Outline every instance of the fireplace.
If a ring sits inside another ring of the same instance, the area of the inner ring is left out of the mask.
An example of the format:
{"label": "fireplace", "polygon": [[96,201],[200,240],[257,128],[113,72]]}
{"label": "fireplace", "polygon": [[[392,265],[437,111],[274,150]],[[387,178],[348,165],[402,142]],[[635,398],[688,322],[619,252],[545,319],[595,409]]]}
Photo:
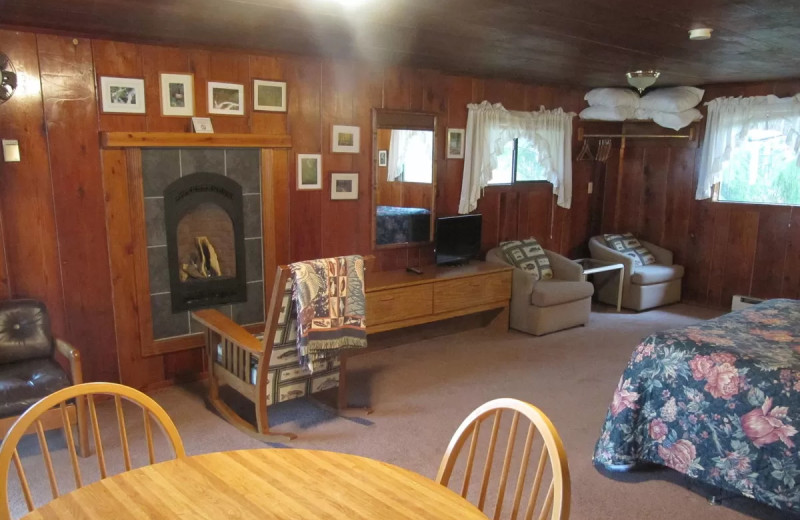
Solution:
{"label": "fireplace", "polygon": [[247,300],[242,187],[235,181],[220,174],[200,172],[182,177],[170,184],[164,191],[164,204],[171,302],[173,312],[209,307]]}

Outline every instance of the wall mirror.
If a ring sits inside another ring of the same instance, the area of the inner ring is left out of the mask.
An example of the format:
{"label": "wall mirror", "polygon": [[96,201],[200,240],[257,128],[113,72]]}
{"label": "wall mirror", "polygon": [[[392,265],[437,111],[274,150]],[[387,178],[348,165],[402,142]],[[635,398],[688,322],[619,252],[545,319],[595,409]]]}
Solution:
{"label": "wall mirror", "polygon": [[434,205],[436,181],[435,163],[435,146],[436,118],[435,114],[379,109],[373,109],[373,243],[375,248],[398,247],[432,242],[433,238]]}

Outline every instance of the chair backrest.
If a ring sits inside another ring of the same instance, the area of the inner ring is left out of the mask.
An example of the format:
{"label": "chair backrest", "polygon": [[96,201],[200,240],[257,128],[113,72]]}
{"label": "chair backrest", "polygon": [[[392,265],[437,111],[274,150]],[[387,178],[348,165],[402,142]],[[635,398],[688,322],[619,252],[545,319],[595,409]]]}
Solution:
{"label": "chair backrest", "polygon": [[[508,506],[507,518],[516,519],[522,511],[524,519],[531,519],[538,509],[538,520],[565,520],[569,518],[570,502],[570,478],[565,450],[556,429],[543,412],[531,404],[511,398],[501,398],[486,403],[474,410],[461,424],[452,438],[439,468],[436,481],[449,487],[456,466],[463,467],[463,480],[460,492],[461,496],[469,499],[477,493],[476,506],[487,514],[490,477],[495,465],[502,464],[497,485],[495,505],[492,518],[500,519],[504,506]],[[505,451],[502,461],[495,456],[504,411],[511,412]],[[470,493],[470,484],[476,455],[479,451],[486,454],[481,475],[481,487]],[[515,479],[516,486],[513,494],[507,498],[505,493],[512,470],[512,456],[520,443],[522,450]],[[488,439],[480,436],[481,426],[487,421],[492,423]],[[518,436],[520,419],[526,419],[529,424],[524,437]],[[468,439],[469,447],[464,461],[459,457]],[[539,451],[538,462],[534,465],[528,464]],[[523,497],[528,501],[523,513],[521,507]],[[550,481],[547,486],[541,486],[549,477]],[[535,438],[538,430],[540,439]]]}
{"label": "chair backrest", "polygon": [[19,299],[0,302],[0,364],[4,364],[33,359],[43,358],[52,356],[54,345],[51,333],[49,316],[44,303],[31,299]]}
{"label": "chair backrest", "polygon": [[8,487],[11,462],[13,462],[28,510],[32,511],[34,507],[30,484],[26,476],[18,450],[19,441],[28,433],[36,432],[53,499],[60,495],[51,452],[49,448],[41,418],[49,410],[58,407],[61,412],[62,427],[76,490],[84,485],[83,476],[79,462],[72,427],[74,422],[71,400],[78,402],[78,429],[86,427],[86,419],[83,415],[83,400],[88,404],[89,420],[96,453],[100,479],[109,476],[94,395],[113,395],[121,453],[126,471],[131,470],[131,451],[129,445],[128,430],[122,405],[123,399],[137,406],[142,412],[142,421],[149,463],[155,463],[155,449],[152,432],[152,416],[168,440],[176,458],[185,457],[184,446],[175,425],[163,408],[152,399],[138,390],[120,384],[92,382],[71,386],[53,393],[37,402],[21,415],[11,428],[0,446],[0,520],[10,519]]}

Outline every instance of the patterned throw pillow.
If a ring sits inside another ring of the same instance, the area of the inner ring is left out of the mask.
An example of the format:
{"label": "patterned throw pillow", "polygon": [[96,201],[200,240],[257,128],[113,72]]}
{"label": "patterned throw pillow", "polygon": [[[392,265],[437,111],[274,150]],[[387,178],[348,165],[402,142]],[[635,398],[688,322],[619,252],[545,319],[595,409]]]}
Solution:
{"label": "patterned throw pillow", "polygon": [[656,259],[648,249],[644,247],[632,233],[625,233],[621,234],[603,234],[607,246],[619,252],[634,259],[634,265],[638,266],[642,266],[656,263]]}
{"label": "patterned throw pillow", "polygon": [[547,256],[544,250],[535,239],[531,238],[521,241],[516,241],[504,242],[500,244],[501,248],[506,259],[509,263],[527,272],[531,273],[536,280],[547,280],[553,278],[553,273]]}

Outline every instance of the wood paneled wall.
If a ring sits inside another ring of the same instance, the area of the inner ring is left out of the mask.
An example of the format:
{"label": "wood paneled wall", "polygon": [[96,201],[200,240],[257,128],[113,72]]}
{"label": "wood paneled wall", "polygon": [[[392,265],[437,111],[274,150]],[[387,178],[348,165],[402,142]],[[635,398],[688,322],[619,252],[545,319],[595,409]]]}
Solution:
{"label": "wood paneled wall", "polygon": [[[131,348],[138,340],[131,323],[114,321],[114,307],[135,310],[135,303],[127,298],[130,280],[112,278],[110,259],[120,262],[131,255],[129,240],[108,234],[107,223],[124,219],[130,194],[113,188],[126,173],[124,151],[99,152],[99,131],[190,131],[190,119],[160,116],[159,73],[194,73],[196,116],[207,116],[207,80],[245,84],[245,116],[211,116],[216,132],[291,134],[294,143],[289,158],[289,200],[279,202],[288,205],[291,240],[275,246],[275,257],[281,262],[326,256],[371,252],[372,199],[371,110],[375,107],[433,112],[438,115],[436,212],[440,215],[457,214],[464,160],[445,159],[445,128],[465,128],[468,102],[502,102],[507,108],[529,110],[541,105],[579,111],[584,90],[446,75],[436,71],[396,67],[372,67],[354,62],[297,56],[252,54],[79,38],[63,35],[0,30],[0,49],[11,57],[21,75],[16,95],[0,107],[0,137],[20,140],[21,163],[0,163],[0,229],[3,249],[0,258],[0,298],[31,297],[42,299],[50,309],[55,333],[74,343],[82,351],[87,379],[121,381],[145,389],[203,369],[198,349],[144,358]],[[533,235],[544,237],[548,246],[567,254],[586,242],[590,205],[586,192],[589,170],[577,165],[573,211],[555,209],[550,184],[488,189],[479,209],[484,215],[484,248],[494,246],[498,240]],[[102,114],[96,86],[100,76],[141,77],[146,83],[146,115]],[[288,84],[288,113],[253,112],[251,101],[252,79],[285,80]],[[295,153],[323,154],[323,189],[318,191],[296,191]],[[374,251],[383,270],[432,261],[432,246]],[[331,154],[331,130],[334,123],[361,127],[361,154]],[[331,201],[330,173],[357,172],[360,176],[358,201]]]}
{"label": "wood paneled wall", "polygon": [[[628,140],[621,164],[613,159],[608,162],[602,228],[604,232],[631,231],[648,240],[674,250],[676,262],[685,265],[684,300],[721,308],[730,308],[732,295],[741,294],[764,298],[784,297],[800,299],[800,207],[726,203],[694,200],[700,151],[697,141],[679,143],[650,140]],[[714,85],[706,87],[705,100],[726,96],[753,96],[774,94],[780,97],[790,96],[800,92],[800,81]],[[698,126],[700,143],[704,126],[702,121]]]}

